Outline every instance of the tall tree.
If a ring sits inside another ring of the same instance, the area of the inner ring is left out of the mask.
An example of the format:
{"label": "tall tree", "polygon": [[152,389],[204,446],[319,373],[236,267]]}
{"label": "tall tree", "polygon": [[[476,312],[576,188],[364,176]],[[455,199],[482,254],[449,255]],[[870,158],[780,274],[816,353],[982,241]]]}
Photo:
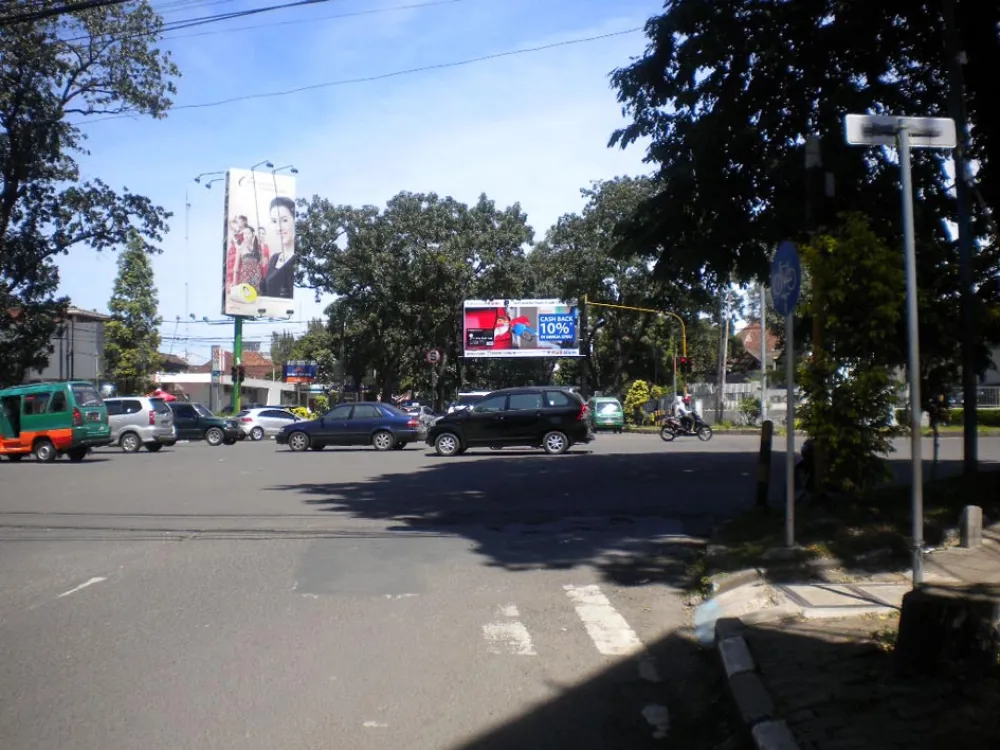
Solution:
{"label": "tall tree", "polygon": [[[702,277],[716,285],[730,276],[739,281],[765,278],[768,254],[782,238],[805,239],[814,222],[838,232],[837,214],[860,210],[871,216],[872,228],[894,248],[900,245],[899,173],[888,150],[854,148],[843,143],[843,115],[864,111],[927,116],[949,112],[942,0],[891,0],[882,3],[766,0],[669,0],[645,28],[649,42],[645,55],[611,75],[631,124],[615,133],[610,143],[624,146],[649,138],[648,159],[658,166],[659,192],[638,211],[620,250],[625,255],[640,251],[657,260],[657,272],[667,277]],[[992,81],[1000,49],[998,5],[959,0],[957,22],[967,58],[968,108],[973,130],[973,155],[982,164],[977,176],[976,233],[984,240],[976,261],[977,314],[984,342],[1000,340],[990,308],[1000,302],[998,244],[986,214],[1000,215],[1000,125],[993,102]],[[961,324],[956,304],[958,253],[943,220],[956,217],[946,152],[927,150],[914,153],[922,340],[944,379],[958,358]],[[825,168],[834,173],[837,199],[826,204],[806,188],[804,137],[820,135]],[[901,320],[891,344],[900,350],[905,339]],[[979,347],[979,368],[988,365],[987,347]]]}
{"label": "tall tree", "polygon": [[118,273],[108,307],[112,318],[104,327],[105,343],[104,347],[105,371],[123,395],[144,392],[151,384],[153,375],[161,366],[159,325],[162,321],[158,314],[158,298],[151,264],[142,239],[134,234],[118,258]]}
{"label": "tall tree", "polygon": [[301,279],[312,288],[341,297],[330,307],[331,332],[340,332],[346,372],[356,383],[374,371],[377,391],[387,398],[404,382],[426,374],[425,351],[436,347],[445,352],[447,363],[438,384],[441,393],[465,382],[461,361],[463,300],[483,296],[490,298],[517,298],[523,296],[527,282],[524,248],[532,239],[532,232],[518,204],[502,209],[484,195],[472,207],[448,197],[404,192],[391,199],[385,208],[337,206],[319,197],[304,203],[297,230]]}
{"label": "tall tree", "polygon": [[0,293],[0,383],[19,381],[27,369],[44,367],[49,357],[49,341],[69,301],[57,295],[59,276],[54,259],[79,243],[98,251],[123,245],[136,229],[147,252],[154,249],[145,239],[160,240],[169,215],[144,197],[124,189],[120,194],[99,179],[82,182],[75,157],[86,152],[81,126],[93,117],[128,114],[163,117],[170,106],[178,71],[168,55],[155,46],[163,21],[145,0],[139,0],[36,18],[40,14],[67,6],[57,0],[40,0],[32,3],[6,3],[0,11]]}
{"label": "tall tree", "polygon": [[276,367],[280,377],[283,366],[290,360],[294,359],[292,354],[296,341],[294,335],[286,330],[281,332],[272,332],[269,356]]}
{"label": "tall tree", "polygon": [[342,369],[339,365],[336,343],[333,335],[322,320],[314,319],[309,321],[306,333],[293,343],[290,354],[289,359],[317,361],[317,381],[324,384],[339,384],[343,377]]}
{"label": "tall tree", "polygon": [[[537,293],[567,300],[579,300],[586,296],[592,302],[660,310],[678,315],[690,325],[706,298],[701,288],[674,278],[652,279],[647,258],[640,252],[623,253],[617,258],[611,253],[621,239],[620,228],[642,204],[656,194],[658,187],[649,177],[618,177],[607,181],[598,181],[580,191],[587,203],[581,212],[562,216],[531,255],[529,261]],[[605,307],[595,304],[588,307],[588,329],[582,346],[589,354],[587,364],[592,378],[591,387],[611,393],[622,393],[626,381],[637,376],[648,377],[653,374],[647,368],[651,349],[646,335],[662,323],[680,335],[680,329],[672,316]],[[581,363],[566,368],[576,373]]]}

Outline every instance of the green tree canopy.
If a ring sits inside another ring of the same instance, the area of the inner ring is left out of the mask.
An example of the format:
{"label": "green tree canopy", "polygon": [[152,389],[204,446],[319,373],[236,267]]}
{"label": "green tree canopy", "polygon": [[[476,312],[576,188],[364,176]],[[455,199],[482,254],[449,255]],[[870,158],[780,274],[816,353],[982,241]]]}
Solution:
{"label": "green tree canopy", "polygon": [[105,343],[104,347],[105,371],[108,378],[114,382],[121,395],[143,393],[151,384],[153,375],[161,366],[159,325],[162,321],[158,314],[158,300],[151,264],[142,239],[134,234],[118,258],[118,273],[108,307],[112,317],[104,326]]}
{"label": "green tree canopy", "polygon": [[168,54],[155,46],[163,21],[145,0],[139,0],[19,21],[29,12],[37,15],[66,6],[55,0],[40,0],[30,5],[9,2],[0,11],[0,278],[0,340],[5,355],[0,360],[0,383],[19,381],[27,369],[44,367],[49,355],[48,343],[69,301],[56,296],[60,281],[54,259],[79,243],[100,250],[137,242],[148,251],[154,250],[144,239],[160,240],[169,214],[126,188],[119,193],[99,179],[82,182],[75,157],[86,152],[81,126],[94,116],[128,114],[163,117],[171,103],[177,71]]}

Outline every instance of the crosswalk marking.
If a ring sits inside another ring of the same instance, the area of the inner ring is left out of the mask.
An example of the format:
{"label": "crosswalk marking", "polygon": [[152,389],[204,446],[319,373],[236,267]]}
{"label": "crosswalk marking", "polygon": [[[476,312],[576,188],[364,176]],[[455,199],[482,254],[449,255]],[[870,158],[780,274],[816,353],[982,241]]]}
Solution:
{"label": "crosswalk marking", "polygon": [[564,589],[575,605],[576,611],[600,654],[615,656],[636,654],[642,650],[643,644],[624,618],[613,606],[597,585],[577,586],[565,584]]}
{"label": "crosswalk marking", "polygon": [[532,642],[529,632],[522,622],[510,618],[519,617],[519,611],[516,605],[510,604],[499,608],[498,615],[508,619],[495,621],[482,626],[483,633],[488,645],[488,649],[491,653],[500,654],[506,653],[520,655],[533,656],[537,655]]}

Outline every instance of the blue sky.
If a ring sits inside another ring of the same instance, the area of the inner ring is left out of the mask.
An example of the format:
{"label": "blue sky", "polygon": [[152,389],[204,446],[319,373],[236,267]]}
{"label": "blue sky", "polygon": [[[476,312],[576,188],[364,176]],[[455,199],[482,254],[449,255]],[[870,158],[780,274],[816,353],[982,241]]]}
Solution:
{"label": "blue sky", "polygon": [[[299,197],[323,196],[336,203],[382,205],[400,190],[431,191],[472,203],[482,191],[504,206],[519,200],[539,240],[560,215],[582,208],[579,190],[592,180],[648,172],[641,145],[624,151],[606,148],[610,133],[623,122],[607,75],[644,51],[645,39],[639,32],[592,42],[368,82],[319,88],[296,94],[172,112],[165,120],[126,119],[86,124],[91,155],[80,160],[83,176],[142,193],[174,213],[161,255],[154,259],[165,336],[179,335],[171,350],[198,363],[207,360],[210,344],[231,342],[232,326],[175,323],[175,316],[220,319],[224,182],[208,190],[192,181],[197,174],[266,161],[297,166]],[[170,33],[161,45],[172,52],[181,72],[175,105],[190,105],[456,61],[638,27],[662,9],[662,0],[468,0],[345,18],[331,16],[410,5],[428,0],[329,0],[311,7],[278,11]],[[80,307],[105,311],[116,271],[115,256],[78,247],[61,260],[62,290]],[[152,0],[169,22],[275,4],[278,0]],[[316,302],[312,292],[296,290],[296,322],[319,316],[330,298]],[[303,331],[304,322],[285,324],[247,324],[248,340],[269,340],[271,330]]]}

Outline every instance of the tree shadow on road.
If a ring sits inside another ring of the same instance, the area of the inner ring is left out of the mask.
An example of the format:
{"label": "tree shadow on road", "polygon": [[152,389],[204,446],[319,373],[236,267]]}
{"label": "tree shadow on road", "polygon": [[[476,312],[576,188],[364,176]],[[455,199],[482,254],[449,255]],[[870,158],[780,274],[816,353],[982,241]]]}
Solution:
{"label": "tree shadow on road", "polygon": [[650,453],[574,454],[552,457],[537,453],[507,452],[470,454],[457,460],[434,457],[418,470],[401,473],[388,472],[364,481],[288,484],[270,489],[300,494],[303,502],[355,518],[399,521],[398,530],[442,532],[470,538],[491,564],[512,570],[563,569],[591,563],[619,585],[635,585],[653,582],[682,585],[689,562],[703,544],[700,538],[722,519],[749,507],[753,500],[755,456],[742,450],[707,452],[691,450]]}

